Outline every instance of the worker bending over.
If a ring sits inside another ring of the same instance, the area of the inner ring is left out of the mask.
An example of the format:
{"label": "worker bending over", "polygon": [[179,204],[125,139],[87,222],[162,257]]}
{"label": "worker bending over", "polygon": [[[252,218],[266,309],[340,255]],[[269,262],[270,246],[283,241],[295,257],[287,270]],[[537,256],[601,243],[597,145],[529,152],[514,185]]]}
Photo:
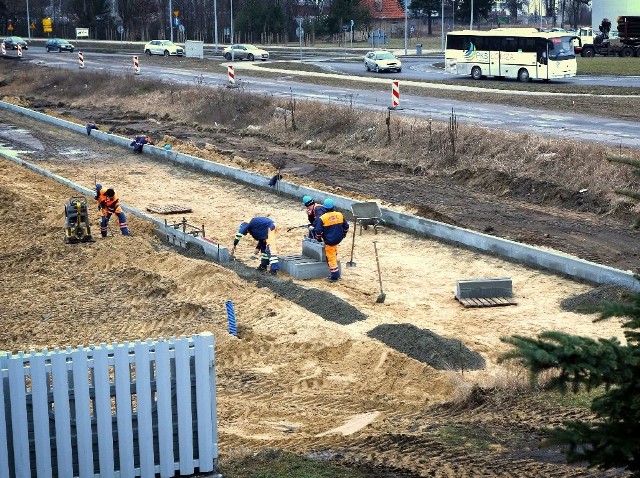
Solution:
{"label": "worker bending over", "polygon": [[235,237],[231,251],[232,256],[235,253],[236,247],[242,237],[249,234],[257,241],[256,250],[256,254],[261,253],[261,262],[257,270],[266,271],[268,266],[271,274],[276,275],[280,267],[276,252],[275,239],[277,228],[275,222],[267,217],[260,216],[252,218],[249,222],[243,221],[240,225]]}
{"label": "worker bending over", "polygon": [[131,235],[127,225],[126,216],[119,203],[117,196],[112,188],[104,189],[101,184],[96,184],[96,194],[95,198],[98,203],[98,209],[101,213],[102,217],[101,222],[101,237],[107,237],[108,227],[108,223],[112,214],[116,214],[118,218],[120,229],[122,234],[127,236]]}
{"label": "worker bending over", "polygon": [[336,282],[340,277],[340,272],[338,264],[337,255],[338,244],[346,237],[348,231],[349,225],[341,212],[335,210],[335,205],[332,199],[328,198],[324,201],[323,206],[326,211],[321,216],[317,218],[314,224],[314,233],[325,243],[325,251],[329,269],[331,275],[326,279],[330,282]]}

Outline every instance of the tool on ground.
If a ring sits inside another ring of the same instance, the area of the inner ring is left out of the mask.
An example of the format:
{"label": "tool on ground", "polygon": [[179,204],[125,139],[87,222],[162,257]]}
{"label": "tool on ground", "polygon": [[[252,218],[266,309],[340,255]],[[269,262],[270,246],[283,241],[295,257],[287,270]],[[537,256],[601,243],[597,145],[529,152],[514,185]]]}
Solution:
{"label": "tool on ground", "polygon": [[376,303],[384,303],[386,296],[386,295],[383,291],[383,287],[381,278],[381,274],[378,256],[377,247],[377,242],[373,240],[377,269],[379,279],[380,289],[380,295],[376,298]]}
{"label": "tool on ground", "polygon": [[285,231],[289,232],[295,229],[302,228],[307,228],[311,225],[309,224],[305,224],[303,225],[290,227]]}
{"label": "tool on ground", "polygon": [[351,257],[349,261],[347,262],[347,266],[348,268],[352,268],[356,266],[356,264],[353,260],[354,249],[355,243],[355,238],[357,222],[358,218],[354,216],[354,224],[352,238]]}
{"label": "tool on ground", "polygon": [[69,201],[65,206],[65,243],[94,242],[91,231],[87,206],[87,199],[83,196],[72,196]]}

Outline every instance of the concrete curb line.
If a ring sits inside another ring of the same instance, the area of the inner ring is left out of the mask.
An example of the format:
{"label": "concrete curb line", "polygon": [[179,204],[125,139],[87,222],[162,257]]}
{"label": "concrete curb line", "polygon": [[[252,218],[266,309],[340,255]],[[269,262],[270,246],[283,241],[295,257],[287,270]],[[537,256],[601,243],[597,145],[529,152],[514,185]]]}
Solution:
{"label": "concrete curb line", "polygon": [[[612,284],[624,286],[634,290],[640,290],[640,281],[636,281],[632,273],[601,265],[557,252],[544,250],[531,246],[477,232],[381,207],[381,211],[385,224],[407,231],[480,250],[560,274],[598,284]],[[197,169],[264,189],[269,189],[268,184],[270,178],[230,166],[224,165],[154,146],[144,145],[143,154],[148,154],[163,160]],[[319,190],[282,181],[278,181],[275,189],[280,193],[298,199],[304,195],[333,199],[338,209],[350,211],[352,204],[359,202],[346,197],[327,193]],[[41,121],[45,121],[86,135],[86,127],[8,103],[0,102],[0,107]],[[201,246],[207,255],[223,257],[229,259],[228,251],[204,240],[186,234],[185,242],[194,242]],[[10,159],[42,173],[83,193],[88,190],[70,181],[24,161],[5,156]],[[129,148],[130,139],[93,129],[91,137],[123,146]],[[152,222],[170,234],[173,228],[168,231],[163,222],[141,211],[131,208],[125,208],[137,216]]]}

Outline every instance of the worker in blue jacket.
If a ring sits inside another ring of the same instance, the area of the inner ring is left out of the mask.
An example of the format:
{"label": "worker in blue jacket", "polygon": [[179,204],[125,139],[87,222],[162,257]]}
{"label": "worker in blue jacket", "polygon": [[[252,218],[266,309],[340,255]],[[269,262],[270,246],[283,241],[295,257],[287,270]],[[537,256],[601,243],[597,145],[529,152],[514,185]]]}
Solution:
{"label": "worker in blue jacket", "polygon": [[336,282],[340,277],[340,272],[338,264],[337,255],[338,244],[346,237],[349,227],[348,223],[341,212],[335,210],[335,205],[332,199],[328,198],[324,201],[323,206],[326,212],[316,219],[314,226],[314,233],[322,239],[325,245],[325,251],[330,273],[330,276],[326,279],[331,282]]}
{"label": "worker in blue jacket", "polygon": [[261,253],[261,262],[257,270],[266,271],[268,266],[271,274],[276,276],[279,269],[279,264],[276,249],[275,240],[277,229],[275,222],[271,218],[260,216],[252,218],[249,222],[244,221],[241,223],[235,236],[231,250],[231,255],[235,254],[236,247],[242,237],[249,234],[258,242],[256,248],[256,254]]}

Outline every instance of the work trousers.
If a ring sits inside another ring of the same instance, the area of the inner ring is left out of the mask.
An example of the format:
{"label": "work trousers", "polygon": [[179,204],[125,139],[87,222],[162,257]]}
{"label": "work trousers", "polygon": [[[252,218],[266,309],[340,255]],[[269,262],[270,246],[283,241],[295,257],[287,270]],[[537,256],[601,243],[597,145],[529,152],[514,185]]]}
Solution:
{"label": "work trousers", "polygon": [[[129,232],[125,214],[123,211],[115,213],[118,218],[120,228],[122,235],[129,235]],[[107,237],[108,227],[108,223],[112,214],[113,213],[108,213],[102,216],[101,225],[101,237]]]}
{"label": "work trousers", "polygon": [[325,252],[331,277],[333,279],[338,279],[340,276],[337,257],[338,245],[330,245],[325,243]]}

